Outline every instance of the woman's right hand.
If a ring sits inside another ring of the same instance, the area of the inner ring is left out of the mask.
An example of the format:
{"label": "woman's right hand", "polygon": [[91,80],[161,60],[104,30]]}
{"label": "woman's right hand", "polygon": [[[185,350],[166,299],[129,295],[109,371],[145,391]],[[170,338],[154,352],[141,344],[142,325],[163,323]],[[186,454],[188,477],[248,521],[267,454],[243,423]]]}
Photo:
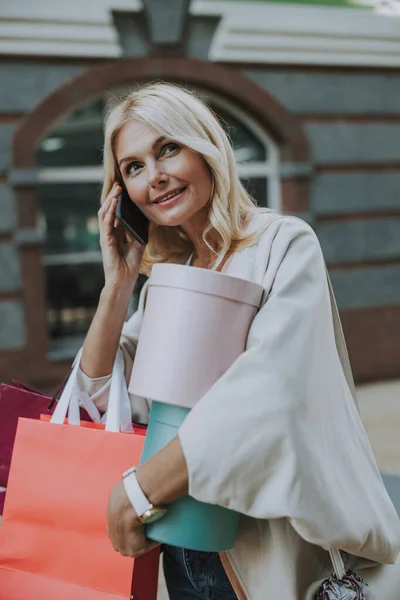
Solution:
{"label": "woman's right hand", "polygon": [[115,182],[102,206],[98,212],[100,236],[100,242],[105,278],[105,285],[108,286],[120,285],[133,286],[137,279],[145,247],[135,240],[128,238],[127,234],[122,224],[116,220],[116,211],[117,197],[122,191],[122,187]]}

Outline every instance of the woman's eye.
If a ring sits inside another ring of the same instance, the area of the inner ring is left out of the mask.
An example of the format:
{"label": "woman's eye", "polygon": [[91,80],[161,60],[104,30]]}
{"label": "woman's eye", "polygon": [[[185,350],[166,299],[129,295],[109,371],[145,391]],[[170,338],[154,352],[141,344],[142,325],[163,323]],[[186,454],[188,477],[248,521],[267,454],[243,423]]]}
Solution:
{"label": "woman's eye", "polygon": [[129,164],[126,170],[126,173],[129,175],[136,172],[140,169],[140,163],[134,162],[130,164]]}
{"label": "woman's eye", "polygon": [[180,149],[180,147],[178,144],[174,143],[167,143],[169,144],[165,144],[162,149],[162,155],[169,154],[174,151]]}

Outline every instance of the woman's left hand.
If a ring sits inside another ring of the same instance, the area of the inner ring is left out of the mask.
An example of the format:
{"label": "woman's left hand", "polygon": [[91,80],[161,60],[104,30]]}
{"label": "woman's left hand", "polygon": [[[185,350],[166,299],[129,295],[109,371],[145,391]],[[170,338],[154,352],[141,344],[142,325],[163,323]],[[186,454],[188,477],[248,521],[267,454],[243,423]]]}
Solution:
{"label": "woman's left hand", "polygon": [[128,498],[122,480],[111,491],[107,510],[108,524],[108,535],[115,550],[121,553],[121,555],[136,558],[159,545],[157,542],[152,542],[145,537],[144,526],[140,521]]}

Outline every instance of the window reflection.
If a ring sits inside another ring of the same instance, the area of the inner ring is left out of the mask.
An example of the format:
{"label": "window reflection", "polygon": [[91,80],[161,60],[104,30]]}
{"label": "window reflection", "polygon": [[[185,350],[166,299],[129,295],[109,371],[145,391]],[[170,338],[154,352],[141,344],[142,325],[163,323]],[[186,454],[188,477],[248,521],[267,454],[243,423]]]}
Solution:
{"label": "window reflection", "polygon": [[48,308],[47,313],[48,330],[51,338],[64,338],[70,336],[82,336],[87,332],[97,307],[100,292],[104,283],[103,271],[101,263],[48,265],[46,269],[46,287]]}
{"label": "window reflection", "polygon": [[251,162],[264,162],[267,158],[267,154],[265,145],[261,143],[247,127],[233,116],[219,107],[212,106],[213,111],[219,119],[222,126],[230,138],[233,146],[236,162],[239,164]]}
{"label": "window reflection", "polygon": [[104,101],[100,99],[75,110],[60,123],[54,126],[50,134],[41,142],[37,151],[37,163],[42,167],[96,166],[101,164],[102,158]]}
{"label": "window reflection", "polygon": [[241,178],[242,183],[252,198],[258,206],[263,207],[267,207],[267,181],[265,177],[250,177],[248,178]]}
{"label": "window reflection", "polygon": [[57,348],[59,340],[63,340],[72,347],[74,338],[82,340],[89,327],[97,306],[100,293],[104,283],[104,278],[99,245],[99,231],[97,215],[101,186],[97,184],[42,184],[38,189],[38,196],[40,215],[39,226],[45,232],[44,263],[46,275],[47,323],[52,349]]}
{"label": "window reflection", "polygon": [[100,206],[101,185],[97,184],[67,184],[47,184],[38,186],[39,209],[41,214],[41,227],[46,231],[45,244],[45,255],[99,250],[99,234],[97,212]]}

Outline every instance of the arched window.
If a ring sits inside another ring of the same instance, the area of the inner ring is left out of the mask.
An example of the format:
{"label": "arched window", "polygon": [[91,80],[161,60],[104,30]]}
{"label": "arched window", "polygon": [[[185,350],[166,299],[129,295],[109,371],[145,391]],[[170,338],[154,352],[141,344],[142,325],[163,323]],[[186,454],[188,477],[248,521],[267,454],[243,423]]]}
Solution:
{"label": "arched window", "polygon": [[258,206],[266,206],[279,210],[281,206],[279,179],[279,156],[277,146],[265,131],[261,129],[251,117],[231,103],[219,97],[199,92],[200,94],[219,117],[221,123],[231,140],[240,177],[244,185]]}
{"label": "arched window", "polygon": [[[50,341],[50,354],[55,358],[66,358],[74,355],[83,341],[96,309],[104,280],[101,258],[97,217],[102,179],[103,116],[107,104],[115,101],[115,96],[120,95],[118,90],[114,95],[107,94],[78,107],[60,122],[54,125],[36,149],[36,160],[39,171],[38,202],[39,208],[39,224],[44,234],[43,264],[45,271],[47,307],[47,324]],[[206,94],[206,99],[218,116],[232,141],[241,179],[257,203],[279,209],[278,151],[269,136],[248,116],[219,98]],[[135,289],[130,308],[130,313],[136,308],[139,291],[144,281],[142,277]]]}

